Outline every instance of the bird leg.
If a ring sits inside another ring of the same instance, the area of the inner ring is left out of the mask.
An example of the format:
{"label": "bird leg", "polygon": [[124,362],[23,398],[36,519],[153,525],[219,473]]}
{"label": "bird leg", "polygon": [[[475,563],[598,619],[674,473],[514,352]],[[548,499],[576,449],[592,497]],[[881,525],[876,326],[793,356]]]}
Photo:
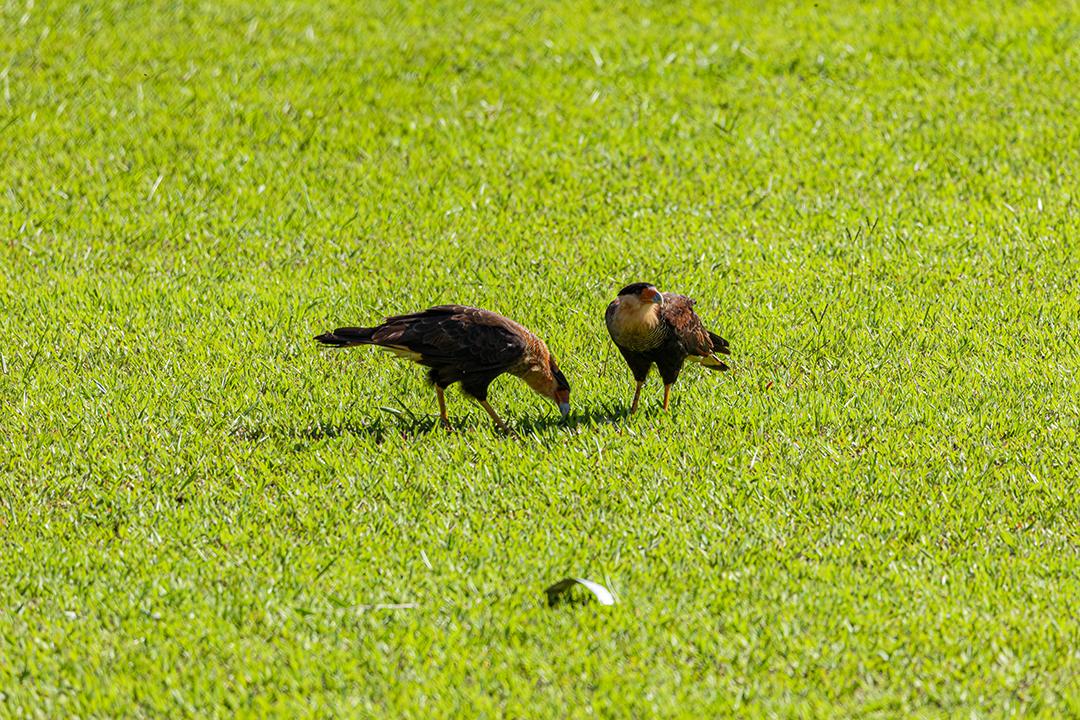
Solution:
{"label": "bird leg", "polygon": [[436,385],[435,388],[439,405],[441,421],[444,427],[448,430],[452,429],[448,417],[443,388]]}
{"label": "bird leg", "polygon": [[669,407],[669,399],[671,384],[665,384],[664,389],[664,393],[663,408],[666,412]]}
{"label": "bird leg", "polygon": [[504,432],[508,434],[513,434],[509,427],[505,424],[486,400],[478,401],[487,412],[498,427]]}
{"label": "bird leg", "polygon": [[635,393],[630,412],[632,414],[636,412],[638,408],[639,400],[641,391],[645,381],[637,381]]}

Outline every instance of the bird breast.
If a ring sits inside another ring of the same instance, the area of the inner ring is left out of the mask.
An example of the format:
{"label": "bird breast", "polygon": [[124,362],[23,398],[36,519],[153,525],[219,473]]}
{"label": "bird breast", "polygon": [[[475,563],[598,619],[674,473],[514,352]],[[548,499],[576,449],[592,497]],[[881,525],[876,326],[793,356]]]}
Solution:
{"label": "bird breast", "polygon": [[647,351],[659,346],[664,340],[665,330],[659,311],[659,306],[653,303],[627,302],[620,299],[608,323],[609,332],[617,345],[632,351]]}

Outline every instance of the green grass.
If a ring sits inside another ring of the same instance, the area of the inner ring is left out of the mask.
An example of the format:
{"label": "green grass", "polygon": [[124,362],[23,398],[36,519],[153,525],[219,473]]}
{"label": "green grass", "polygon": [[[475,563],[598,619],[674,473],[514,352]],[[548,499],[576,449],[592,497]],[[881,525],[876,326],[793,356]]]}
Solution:
{"label": "green grass", "polygon": [[[1080,387],[1080,261],[1080,7],[1075,3],[732,2],[722,7],[634,3],[420,4],[0,1],[0,716],[585,716],[972,716],[1080,714]],[[515,317],[547,340],[574,388],[570,424],[513,377],[496,381],[491,399],[521,437],[501,437],[479,407],[451,393],[456,433],[444,434],[421,370],[374,351],[322,352],[310,338],[317,332],[448,301],[480,305]],[[603,330],[603,309],[621,285],[640,279],[695,296],[703,319],[732,342],[733,373],[686,370],[664,415],[655,374],[640,415],[625,418],[633,383]],[[547,606],[542,589],[568,574],[605,582],[621,603]]]}

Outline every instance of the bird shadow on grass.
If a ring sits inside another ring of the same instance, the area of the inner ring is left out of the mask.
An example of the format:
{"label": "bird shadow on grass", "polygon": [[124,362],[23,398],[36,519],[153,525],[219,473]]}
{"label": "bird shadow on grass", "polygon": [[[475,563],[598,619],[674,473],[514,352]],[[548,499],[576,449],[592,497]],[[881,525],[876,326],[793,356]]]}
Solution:
{"label": "bird shadow on grass", "polygon": [[[392,437],[411,440],[437,433],[447,433],[436,415],[425,415],[383,407],[380,414],[372,416],[370,421],[352,422],[317,421],[303,427],[279,427],[258,425],[239,428],[233,432],[234,436],[249,441],[272,439],[313,442],[344,437],[359,437],[370,438],[379,444]],[[567,420],[553,414],[519,418],[510,422],[513,433],[520,436],[541,434],[554,430],[576,430],[608,424],[615,424],[629,417],[629,407],[619,404],[608,404],[574,412]],[[506,437],[498,429],[482,419],[478,422],[454,423],[450,435],[483,432]]]}
{"label": "bird shadow on grass", "polygon": [[329,439],[344,436],[367,437],[374,439],[376,443],[381,443],[390,437],[409,439],[429,434],[440,427],[437,418],[414,417],[416,418],[375,416],[371,422],[359,423],[319,423],[311,427],[306,434],[306,439],[316,440]]}
{"label": "bird shadow on grass", "polygon": [[255,442],[267,439],[288,440],[304,443],[347,437],[372,438],[378,445],[393,437],[411,439],[430,434],[434,430],[442,430],[437,417],[389,417],[379,415],[373,417],[370,422],[348,422],[316,421],[304,427],[288,427],[260,426],[248,427],[232,434],[242,439]]}
{"label": "bird shadow on grass", "polygon": [[573,412],[566,420],[554,415],[544,415],[539,417],[520,420],[514,424],[519,432],[528,434],[560,428],[572,430],[608,424],[615,424],[630,417],[629,407],[622,404],[608,403]]}

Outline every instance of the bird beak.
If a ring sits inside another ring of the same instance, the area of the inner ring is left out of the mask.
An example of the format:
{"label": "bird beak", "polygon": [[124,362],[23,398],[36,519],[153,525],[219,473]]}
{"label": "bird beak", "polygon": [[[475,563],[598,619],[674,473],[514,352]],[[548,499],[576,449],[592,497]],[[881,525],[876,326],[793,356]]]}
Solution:
{"label": "bird beak", "polygon": [[646,288],[641,294],[642,301],[658,304],[663,304],[663,298],[661,293],[654,288]]}
{"label": "bird beak", "polygon": [[558,406],[563,420],[567,419],[569,415],[570,411],[570,406],[569,402],[561,402]]}

